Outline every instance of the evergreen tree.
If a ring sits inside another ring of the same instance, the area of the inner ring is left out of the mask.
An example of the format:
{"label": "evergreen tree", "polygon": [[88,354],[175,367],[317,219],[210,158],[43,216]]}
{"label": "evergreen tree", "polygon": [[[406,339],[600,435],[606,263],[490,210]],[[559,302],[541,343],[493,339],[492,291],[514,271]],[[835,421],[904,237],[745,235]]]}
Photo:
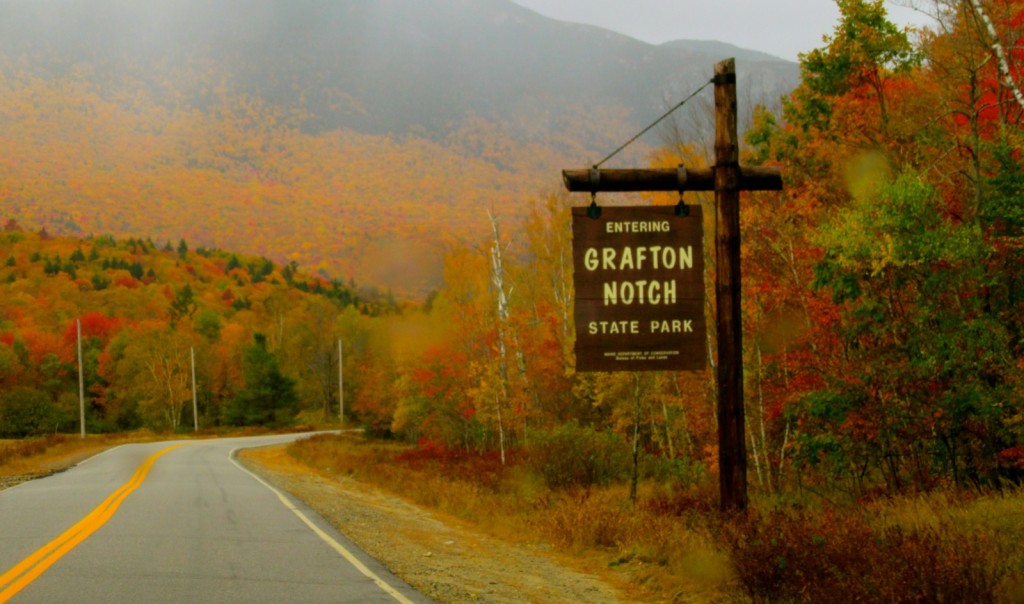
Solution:
{"label": "evergreen tree", "polygon": [[198,309],[198,305],[195,299],[195,295],[190,285],[187,284],[176,292],[175,296],[170,305],[170,312],[172,325],[185,318],[191,318]]}
{"label": "evergreen tree", "polygon": [[33,388],[23,387],[18,387],[0,395],[0,436],[8,438],[20,438],[54,432],[60,425],[59,415],[50,396],[44,392]]}
{"label": "evergreen tree", "polygon": [[129,265],[128,269],[131,276],[137,280],[141,280],[144,274],[145,270],[141,263],[136,262]]}
{"label": "evergreen tree", "polygon": [[298,399],[295,380],[282,374],[275,358],[268,350],[265,335],[258,333],[254,335],[254,343],[243,351],[243,367],[244,387],[231,402],[227,412],[228,423],[235,425],[258,425],[271,426],[287,424],[293,420],[298,410]]}

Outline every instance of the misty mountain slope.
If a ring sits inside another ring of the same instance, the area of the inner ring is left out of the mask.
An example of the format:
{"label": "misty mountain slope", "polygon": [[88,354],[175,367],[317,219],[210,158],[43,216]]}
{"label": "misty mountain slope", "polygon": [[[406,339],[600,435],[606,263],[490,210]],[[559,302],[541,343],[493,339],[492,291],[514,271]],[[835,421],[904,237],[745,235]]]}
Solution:
{"label": "misty mountain slope", "polygon": [[[81,61],[94,64],[110,79],[125,73],[142,77],[173,69],[215,73],[230,90],[305,109],[312,117],[309,124],[319,130],[343,127],[368,132],[402,132],[418,126],[434,136],[470,114],[511,122],[530,117],[538,98],[556,115],[566,106],[597,104],[626,107],[633,127],[658,114],[666,100],[687,94],[709,76],[714,60],[708,52],[672,45],[654,46],[597,28],[553,21],[505,0],[345,0],[330,2],[315,0],[232,0],[213,2],[206,0],[7,0],[0,3],[0,48],[11,55],[47,56],[47,66],[57,72]],[[795,84],[797,72],[793,64],[787,71],[771,65],[771,80],[752,96],[772,102]],[[203,105],[201,90],[182,80],[178,92],[191,93],[190,102]]]}
{"label": "misty mountain slope", "polygon": [[728,58],[734,58],[741,63],[751,62],[756,63],[777,63],[779,68],[792,67],[793,64],[778,57],[760,51],[745,49],[728,43],[710,40],[695,40],[681,39],[663,43],[662,47],[671,48],[710,57],[717,61]]}
{"label": "misty mountain slope", "polygon": [[[708,81],[717,57],[671,46],[654,46],[598,28],[555,21],[503,0],[0,0],[0,197],[1,217],[57,232],[149,237],[231,249],[300,265],[331,277],[353,278],[417,296],[430,289],[439,275],[438,251],[446,240],[477,238],[488,231],[487,210],[513,229],[536,197],[560,189],[560,169],[590,164],[629,138],[672,104]],[[738,63],[742,111],[756,102],[773,103],[797,82],[797,66],[789,63]],[[644,162],[645,143],[658,144],[656,132],[616,159],[617,165]],[[709,99],[691,105],[699,123]],[[706,135],[698,126],[687,135]]]}

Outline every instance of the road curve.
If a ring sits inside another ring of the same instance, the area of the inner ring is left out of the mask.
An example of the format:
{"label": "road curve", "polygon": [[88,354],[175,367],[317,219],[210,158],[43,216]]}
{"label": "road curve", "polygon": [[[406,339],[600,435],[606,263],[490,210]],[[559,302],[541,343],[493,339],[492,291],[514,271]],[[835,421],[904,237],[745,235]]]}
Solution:
{"label": "road curve", "polygon": [[354,546],[323,519],[297,501],[278,492],[235,463],[231,454],[235,449],[288,442],[302,435],[275,436],[125,445],[104,452],[67,471],[0,491],[0,602],[300,602],[417,603],[429,601]]}

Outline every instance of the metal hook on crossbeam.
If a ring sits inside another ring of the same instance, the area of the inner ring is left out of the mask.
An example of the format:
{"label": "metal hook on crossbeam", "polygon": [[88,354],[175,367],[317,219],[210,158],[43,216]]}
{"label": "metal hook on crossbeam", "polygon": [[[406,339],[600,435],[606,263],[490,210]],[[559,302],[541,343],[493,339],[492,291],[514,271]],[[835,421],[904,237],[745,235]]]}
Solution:
{"label": "metal hook on crossbeam", "polygon": [[596,203],[596,197],[597,191],[600,181],[600,172],[597,166],[595,165],[590,170],[591,203],[587,210],[588,217],[592,219],[599,219],[601,216],[601,209]]}
{"label": "metal hook on crossbeam", "polygon": [[681,217],[689,216],[690,212],[689,208],[684,202],[683,195],[686,188],[688,177],[687,169],[681,163],[677,168],[677,184],[679,197],[678,202],[675,208],[675,215]]}

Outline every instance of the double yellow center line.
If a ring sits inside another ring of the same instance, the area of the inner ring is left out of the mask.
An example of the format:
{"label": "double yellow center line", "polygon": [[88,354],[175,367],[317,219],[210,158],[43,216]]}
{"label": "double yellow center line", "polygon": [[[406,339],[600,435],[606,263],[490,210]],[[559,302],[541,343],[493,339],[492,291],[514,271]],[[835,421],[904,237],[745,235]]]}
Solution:
{"label": "double yellow center line", "polygon": [[55,539],[27,557],[15,566],[0,576],[0,603],[6,602],[32,582],[62,557],[104,525],[114,514],[125,499],[142,484],[151,468],[158,458],[167,453],[185,444],[181,443],[167,447],[151,455],[136,471],[129,481],[117,490],[86,516]]}

